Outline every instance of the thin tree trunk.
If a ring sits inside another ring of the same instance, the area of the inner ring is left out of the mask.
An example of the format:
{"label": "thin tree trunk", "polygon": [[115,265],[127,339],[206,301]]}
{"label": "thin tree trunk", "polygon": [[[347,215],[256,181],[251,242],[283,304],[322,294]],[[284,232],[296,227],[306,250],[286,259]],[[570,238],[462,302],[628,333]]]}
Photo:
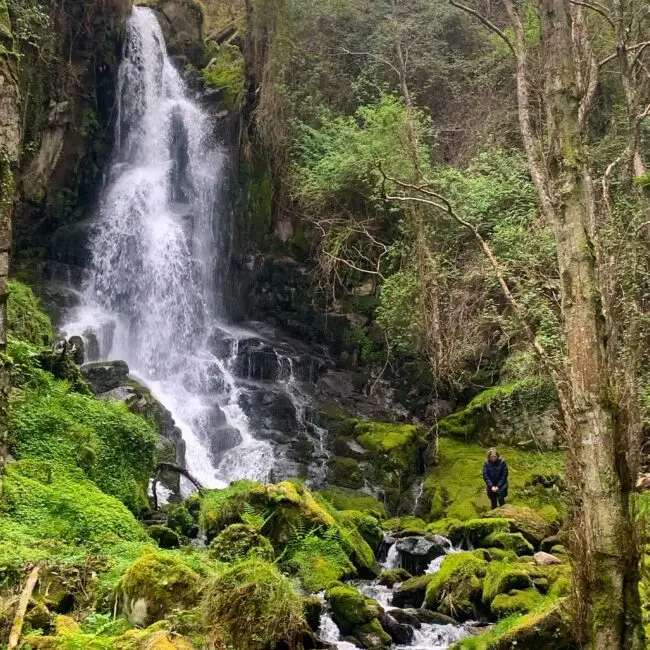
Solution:
{"label": "thin tree trunk", "polygon": [[24,622],[24,617],[32,594],[38,579],[38,575],[40,570],[40,566],[36,564],[31,571],[20,597],[16,613],[13,622],[9,638],[7,649],[12,650],[18,647],[19,642]]}
{"label": "thin tree trunk", "polygon": [[625,418],[618,418],[613,400],[615,369],[608,364],[606,332],[593,238],[593,216],[596,212],[591,178],[587,164],[580,118],[580,101],[573,50],[569,0],[540,0],[543,53],[547,68],[545,95],[551,122],[547,128],[552,137],[548,161],[550,192],[553,204],[552,221],[556,241],[562,293],[562,307],[567,341],[568,385],[559,387],[569,440],[569,478],[575,494],[573,553],[576,570],[577,601],[585,620],[591,647],[598,650],[639,650],[645,646],[638,589],[639,561],[630,506],[630,494],[637,469],[629,466],[628,448],[637,442],[630,437],[638,429]]}

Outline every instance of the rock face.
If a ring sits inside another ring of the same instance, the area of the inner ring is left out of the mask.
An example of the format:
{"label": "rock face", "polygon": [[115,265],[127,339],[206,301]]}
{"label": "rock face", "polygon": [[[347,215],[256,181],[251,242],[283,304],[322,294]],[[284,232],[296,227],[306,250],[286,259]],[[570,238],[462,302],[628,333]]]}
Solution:
{"label": "rock face", "polygon": [[94,362],[82,365],[80,369],[83,377],[89,384],[91,391],[96,395],[101,395],[118,388],[127,380],[129,372],[129,368],[125,361],[109,361],[105,362]]}

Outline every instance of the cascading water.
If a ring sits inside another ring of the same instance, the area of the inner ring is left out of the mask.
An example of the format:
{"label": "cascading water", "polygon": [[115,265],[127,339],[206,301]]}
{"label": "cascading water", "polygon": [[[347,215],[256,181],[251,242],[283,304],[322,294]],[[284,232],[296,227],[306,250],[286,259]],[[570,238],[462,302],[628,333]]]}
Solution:
{"label": "cascading water", "polygon": [[[125,52],[119,75],[118,112],[115,149],[91,242],[92,263],[87,271],[83,303],[64,328],[67,334],[96,333],[103,359],[125,359],[134,375],[146,383],[171,412],[185,439],[188,470],[206,486],[218,487],[235,478],[267,479],[274,460],[270,444],[252,438],[246,417],[238,405],[238,388],[225,363],[206,349],[211,323],[216,322],[214,274],[215,225],[218,220],[219,193],[225,156],[214,140],[208,116],[188,97],[184,83],[167,56],[163,34],[152,10],[136,6],[128,22]],[[239,444],[215,464],[208,450],[210,436],[218,435],[218,427],[237,430]]]}

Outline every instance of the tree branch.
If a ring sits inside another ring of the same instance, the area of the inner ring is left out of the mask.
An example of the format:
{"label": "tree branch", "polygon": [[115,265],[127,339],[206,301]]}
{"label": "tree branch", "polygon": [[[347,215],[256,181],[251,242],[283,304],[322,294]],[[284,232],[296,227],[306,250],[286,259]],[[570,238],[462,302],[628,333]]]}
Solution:
{"label": "tree branch", "polygon": [[11,630],[7,647],[8,650],[13,650],[18,647],[23,626],[25,614],[33,591],[38,580],[38,576],[40,569],[40,565],[37,565],[32,568],[24,588],[21,594]]}
{"label": "tree branch", "polygon": [[172,463],[164,462],[159,462],[156,467],[156,480],[160,471],[165,470],[175,472],[183,476],[187,479],[199,490],[203,489],[203,485],[196,479],[192,476],[188,470],[178,465]]}
{"label": "tree branch", "polygon": [[474,9],[458,2],[455,0],[449,0],[451,5],[477,18],[481,23],[500,37],[507,45],[515,57],[518,55],[513,44],[504,32],[487,18]]}
{"label": "tree branch", "polygon": [[599,3],[595,2],[586,2],[579,0],[569,0],[573,5],[583,6],[592,10],[593,11],[599,13],[615,30],[615,25],[612,19],[608,14],[607,8]]}
{"label": "tree branch", "polygon": [[416,202],[428,205],[448,214],[452,219],[472,234],[481,247],[485,255],[493,268],[503,294],[521,325],[527,337],[546,368],[555,379],[559,376],[555,364],[547,354],[534,332],[527,321],[519,304],[509,288],[500,265],[487,242],[474,225],[461,217],[456,213],[451,204],[445,197],[430,189],[410,184],[388,176],[384,174],[386,179],[403,188],[419,191],[428,196],[432,197],[432,199],[423,198],[415,196],[398,196],[386,195],[385,199],[403,202]]}

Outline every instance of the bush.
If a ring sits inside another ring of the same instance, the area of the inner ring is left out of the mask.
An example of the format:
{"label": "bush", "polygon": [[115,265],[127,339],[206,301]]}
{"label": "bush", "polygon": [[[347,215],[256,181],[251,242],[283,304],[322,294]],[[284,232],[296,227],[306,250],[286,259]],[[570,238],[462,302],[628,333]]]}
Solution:
{"label": "bush", "polygon": [[227,568],[212,581],[205,593],[202,606],[202,616],[205,626],[216,634],[223,635],[231,645],[239,650],[264,650],[284,642],[290,647],[296,647],[298,641],[306,627],[303,611],[303,602],[288,579],[283,576],[273,565],[258,558],[249,558]]}

